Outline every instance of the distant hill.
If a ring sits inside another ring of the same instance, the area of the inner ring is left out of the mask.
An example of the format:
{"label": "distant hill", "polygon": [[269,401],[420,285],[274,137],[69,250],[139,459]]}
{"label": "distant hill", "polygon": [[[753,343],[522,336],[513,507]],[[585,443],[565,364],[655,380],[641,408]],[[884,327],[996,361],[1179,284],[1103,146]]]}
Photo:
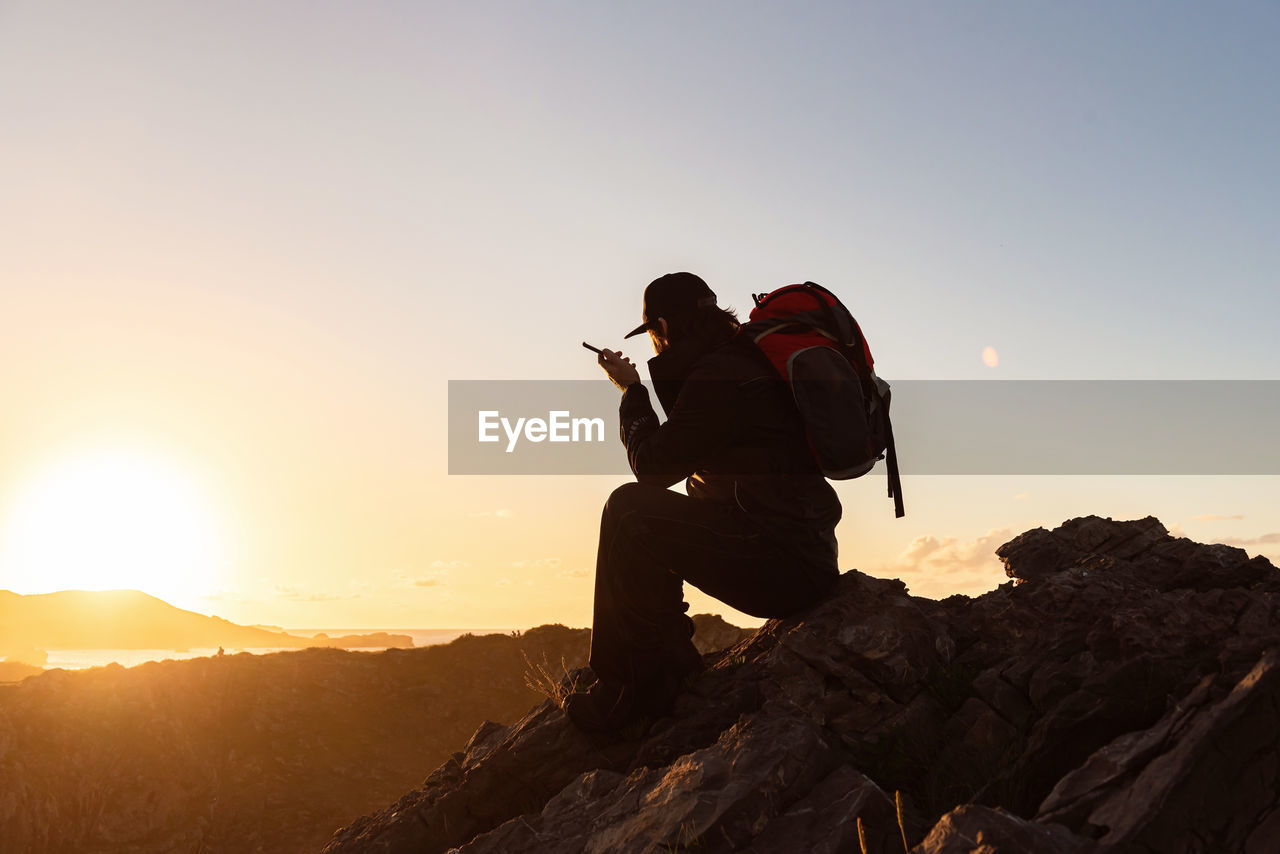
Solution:
{"label": "distant hill", "polygon": [[19,682],[28,677],[42,673],[44,668],[16,660],[12,661],[4,660],[0,662],[0,683],[8,683]]}
{"label": "distant hill", "polygon": [[556,672],[585,662],[589,632],[556,625],[513,635],[465,636],[448,645],[374,652],[311,649],[263,655],[238,654],[76,671],[51,670],[11,686],[0,686],[0,852],[18,854],[235,854],[258,851],[276,854],[309,854],[319,849],[337,828],[421,783],[423,771],[447,759],[485,719],[509,723],[543,697],[525,683],[530,660]]}
{"label": "distant hill", "polygon": [[[422,783],[424,772],[463,750],[473,732],[489,733],[515,720],[543,697],[537,684],[586,663],[590,630],[551,625],[511,634],[466,635],[446,645],[372,652],[316,649],[261,655],[239,654],[149,663],[128,669],[115,665],[83,671],[50,671],[0,689],[0,852],[8,854],[228,854],[315,854],[337,829]],[[726,635],[739,632],[718,619],[697,616],[694,622]]]}
{"label": "distant hill", "polygon": [[153,596],[134,590],[108,591],[65,591],[31,596],[0,590],[0,656],[24,660],[23,651],[55,649],[157,649],[290,647],[333,646],[414,646],[410,636],[379,633],[374,635],[308,638],[247,626],[177,608]]}

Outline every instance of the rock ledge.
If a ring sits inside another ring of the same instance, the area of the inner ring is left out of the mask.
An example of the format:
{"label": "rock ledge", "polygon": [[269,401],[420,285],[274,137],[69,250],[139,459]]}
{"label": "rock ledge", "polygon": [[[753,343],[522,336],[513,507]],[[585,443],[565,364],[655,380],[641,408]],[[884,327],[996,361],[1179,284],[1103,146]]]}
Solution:
{"label": "rock ledge", "polygon": [[424,852],[648,852],[653,851],[858,852],[860,823],[868,851],[922,854],[950,852],[1176,852],[1280,850],[1280,736],[1275,725],[1280,698],[1280,575],[1269,562],[1233,548],[1173,538],[1154,517],[1128,522],[1087,516],[1022,534],[997,550],[1012,581],[983,596],[930,600],[910,596],[901,582],[847,572],[828,601],[795,618],[773,621],[735,646],[715,655],[673,712],[635,740],[595,741],[574,730],[549,700],[509,727],[487,725],[418,789],[335,834],[325,854]]}

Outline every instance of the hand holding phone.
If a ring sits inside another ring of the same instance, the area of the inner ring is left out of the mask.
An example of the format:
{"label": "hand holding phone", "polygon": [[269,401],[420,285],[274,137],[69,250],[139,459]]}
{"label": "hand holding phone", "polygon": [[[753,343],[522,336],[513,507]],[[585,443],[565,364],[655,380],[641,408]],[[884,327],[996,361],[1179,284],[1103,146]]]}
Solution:
{"label": "hand holding phone", "polygon": [[583,340],[582,344],[585,348],[598,354],[597,360],[612,382],[621,390],[625,390],[630,385],[640,381],[639,374],[633,363],[619,352],[594,347]]}

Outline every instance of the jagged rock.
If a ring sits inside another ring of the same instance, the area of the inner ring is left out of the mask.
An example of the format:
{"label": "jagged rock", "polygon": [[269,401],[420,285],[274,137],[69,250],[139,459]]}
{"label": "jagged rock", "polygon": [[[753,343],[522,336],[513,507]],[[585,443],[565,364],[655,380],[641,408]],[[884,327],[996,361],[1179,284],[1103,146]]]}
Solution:
{"label": "jagged rock", "polygon": [[1037,528],[1022,534],[997,549],[996,554],[1003,561],[1008,577],[1026,581],[1070,568],[1087,555],[1102,554],[1117,558],[1126,558],[1138,555],[1168,535],[1167,529],[1154,517],[1149,517],[1118,527],[1108,519],[1090,516],[1070,520],[1052,532]]}
{"label": "jagged rock", "polygon": [[901,845],[894,805],[883,791],[871,780],[847,765],[841,765],[813,788],[808,795],[793,804],[784,812],[769,822],[762,833],[743,851],[747,854],[787,854],[799,851],[817,854],[860,851],[858,825],[860,818],[864,824],[864,837],[868,854],[897,853]]}
{"label": "jagged rock", "polygon": [[1002,810],[964,804],[942,818],[922,843],[911,850],[911,854],[1089,854],[1098,850],[1096,843],[1078,836],[1059,826],[1051,826],[1021,819]]}
{"label": "jagged rock", "polygon": [[[1098,846],[1154,852],[1179,833],[1202,846],[1168,850],[1231,850],[1235,844],[1261,846],[1276,834],[1276,744],[1272,733],[1276,702],[1267,649],[1280,643],[1280,576],[1269,562],[1234,549],[1173,538],[1155,518],[1126,522],[1087,517],[1024,534],[999,549],[1015,582],[977,598],[954,596],[940,602],[910,596],[902,583],[846,572],[829,598],[801,616],[771,622],[710,662],[670,716],[626,738],[597,743],[575,732],[557,709],[546,703],[509,728],[491,731],[396,804],[339,832],[325,850],[330,854],[363,852],[655,850],[856,851],[859,818],[871,850],[902,850],[902,835],[921,852],[981,851],[1086,852]],[[1224,804],[1228,763],[1249,775],[1250,796]],[[899,829],[891,794],[901,794],[904,826]]]}
{"label": "jagged rock", "polygon": [[752,634],[755,631],[734,626],[718,615],[706,614],[699,614],[692,617],[695,628],[693,642],[699,653],[706,655],[733,646]]}
{"label": "jagged rock", "polygon": [[800,725],[786,717],[761,713],[747,717],[723,732],[714,745],[689,754],[664,767],[636,770],[625,776],[609,771],[593,771],[578,778],[548,802],[539,815],[510,820],[459,849],[460,854],[523,852],[643,853],[664,846],[675,849],[697,843],[700,852],[736,851],[749,844],[770,821],[823,779],[836,763],[838,755],[816,724]]}
{"label": "jagged rock", "polygon": [[1038,818],[1075,823],[1117,850],[1154,851],[1170,854],[1204,851],[1204,840],[1212,840],[1217,851],[1280,851],[1280,733],[1276,727],[1280,701],[1280,661],[1272,650],[1223,698],[1214,701],[1215,677],[1208,676],[1152,728],[1124,735],[1097,751],[1079,768],[1063,778],[1042,805]]}
{"label": "jagged rock", "polygon": [[589,738],[567,724],[561,712],[548,700],[516,724],[487,737],[473,738],[470,751],[450,760],[428,778],[423,788],[408,794],[386,811],[392,821],[363,818],[339,833],[342,844],[369,851],[442,850],[459,845],[511,818],[542,808],[545,803],[586,770],[618,767],[618,749],[598,749]]}

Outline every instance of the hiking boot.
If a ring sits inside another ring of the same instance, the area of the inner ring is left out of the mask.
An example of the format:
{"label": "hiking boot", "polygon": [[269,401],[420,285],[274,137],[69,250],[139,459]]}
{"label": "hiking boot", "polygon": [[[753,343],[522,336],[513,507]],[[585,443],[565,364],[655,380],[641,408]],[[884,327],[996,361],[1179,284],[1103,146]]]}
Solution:
{"label": "hiking boot", "polygon": [[705,665],[700,654],[690,645],[687,653],[680,656],[651,681],[644,693],[644,703],[646,711],[658,717],[670,714],[679,695],[688,690],[694,677],[705,669]]}
{"label": "hiking boot", "polygon": [[589,732],[604,733],[617,732],[642,719],[646,715],[635,701],[635,691],[598,681],[588,691],[569,694],[564,699],[562,707],[567,717],[578,729]]}

